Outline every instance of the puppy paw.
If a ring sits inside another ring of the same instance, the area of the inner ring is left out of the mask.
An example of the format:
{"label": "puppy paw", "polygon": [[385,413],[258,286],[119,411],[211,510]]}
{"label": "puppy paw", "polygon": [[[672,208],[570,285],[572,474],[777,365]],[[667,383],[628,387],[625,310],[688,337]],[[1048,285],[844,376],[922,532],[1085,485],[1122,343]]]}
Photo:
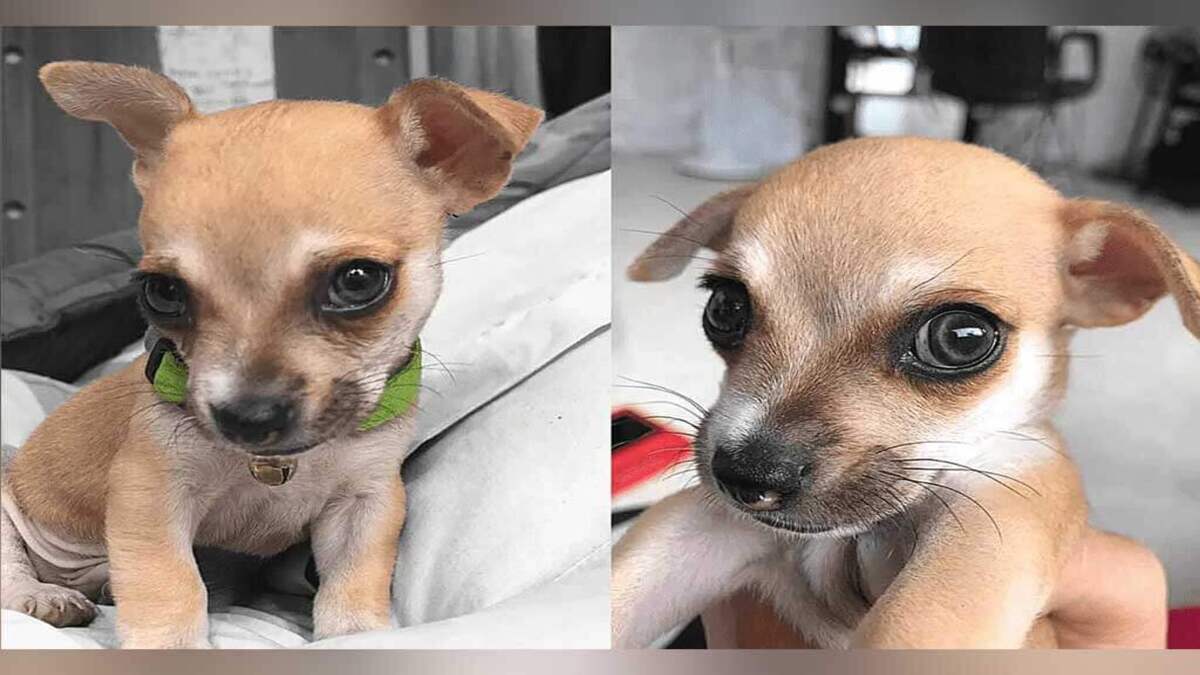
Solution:
{"label": "puppy paw", "polygon": [[209,649],[213,647],[208,635],[208,623],[206,619],[194,626],[186,628],[161,624],[136,628],[118,623],[118,632],[121,648],[126,649]]}
{"label": "puppy paw", "polygon": [[3,607],[19,611],[57,627],[83,626],[89,624],[97,615],[97,607],[84,594],[76,590],[52,584],[32,581],[20,583],[16,588],[5,588]]}
{"label": "puppy paw", "polygon": [[155,636],[141,637],[136,635],[122,639],[121,644],[122,649],[210,649],[214,647],[208,637],[200,638],[186,638]]}
{"label": "puppy paw", "polygon": [[390,616],[381,616],[366,612],[347,612],[341,613],[325,612],[314,616],[314,639],[321,639],[355,633],[377,630],[385,630],[391,628],[392,624]]}

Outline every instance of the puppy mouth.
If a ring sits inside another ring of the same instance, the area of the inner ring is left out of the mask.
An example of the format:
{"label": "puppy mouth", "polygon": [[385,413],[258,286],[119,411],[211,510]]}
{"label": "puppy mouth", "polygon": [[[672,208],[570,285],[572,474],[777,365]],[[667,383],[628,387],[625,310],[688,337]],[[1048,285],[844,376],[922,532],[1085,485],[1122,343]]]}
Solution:
{"label": "puppy mouth", "polygon": [[746,515],[758,523],[773,530],[800,535],[815,535],[826,534],[838,529],[839,525],[834,525],[822,523],[798,523],[779,512],[756,510],[739,502],[720,487],[716,486],[714,481],[713,489],[723,503],[738,513]]}
{"label": "puppy mouth", "polygon": [[253,448],[241,448],[248,455],[259,457],[267,457],[290,456],[301,454],[315,447],[321,443],[320,441],[301,445],[269,449]]}
{"label": "puppy mouth", "polygon": [[822,524],[799,524],[780,517],[760,513],[748,512],[755,521],[772,529],[779,530],[794,534],[807,535],[816,535],[830,533],[836,527]]}

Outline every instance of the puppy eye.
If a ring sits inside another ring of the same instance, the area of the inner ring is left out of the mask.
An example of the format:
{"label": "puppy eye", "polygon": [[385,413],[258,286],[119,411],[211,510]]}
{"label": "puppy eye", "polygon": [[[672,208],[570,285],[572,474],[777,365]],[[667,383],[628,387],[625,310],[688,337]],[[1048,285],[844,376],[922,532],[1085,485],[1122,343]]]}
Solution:
{"label": "puppy eye", "polygon": [[142,280],[141,293],[142,303],[149,313],[159,318],[176,318],[181,316],[185,313],[187,296],[186,287],[181,279],[161,274],[149,274]]}
{"label": "puppy eye", "polygon": [[708,339],[719,349],[732,349],[740,346],[750,326],[752,316],[751,305],[747,290],[743,284],[729,279],[708,277],[703,284],[713,289],[703,313],[703,328]]}
{"label": "puppy eye", "polygon": [[966,370],[980,365],[992,358],[997,353],[1000,342],[1000,328],[996,319],[984,311],[974,308],[956,308],[939,312],[923,324],[916,333],[913,352],[919,362],[935,370],[948,371]]}
{"label": "puppy eye", "polygon": [[322,303],[322,310],[339,313],[353,312],[369,308],[386,296],[392,285],[392,270],[388,265],[370,260],[361,259],[351,261],[338,267],[331,275],[325,297]]}

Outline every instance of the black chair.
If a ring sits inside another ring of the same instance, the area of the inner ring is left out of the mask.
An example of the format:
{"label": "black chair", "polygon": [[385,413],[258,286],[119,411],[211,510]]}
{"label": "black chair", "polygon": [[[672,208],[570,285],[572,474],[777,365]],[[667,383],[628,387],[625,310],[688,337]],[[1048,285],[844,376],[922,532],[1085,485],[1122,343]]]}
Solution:
{"label": "black chair", "polygon": [[[1099,36],[1092,31],[1069,31],[1053,37],[1046,27],[989,27],[983,28],[923,27],[917,52],[920,64],[930,71],[930,87],[935,91],[959,98],[967,105],[967,111],[962,140],[974,143],[978,134],[977,107],[1039,105],[1052,119],[1057,104],[1087,95],[1095,87],[1100,72],[1101,50]],[[1064,77],[1061,71],[1063,49],[1071,42],[1083,43],[1089,55],[1090,69],[1088,77],[1077,79]]]}
{"label": "black chair", "polygon": [[1132,129],[1123,164],[1123,175],[1134,179],[1141,190],[1155,189],[1167,197],[1188,205],[1200,205],[1200,120],[1200,29],[1178,29],[1172,28],[1150,35],[1143,44],[1143,94]]}

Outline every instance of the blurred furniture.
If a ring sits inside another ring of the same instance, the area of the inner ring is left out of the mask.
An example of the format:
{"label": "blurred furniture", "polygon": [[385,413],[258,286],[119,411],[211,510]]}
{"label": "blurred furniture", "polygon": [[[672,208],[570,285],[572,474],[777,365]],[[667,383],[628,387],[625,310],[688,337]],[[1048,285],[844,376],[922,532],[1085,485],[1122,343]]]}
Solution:
{"label": "blurred furniture", "polygon": [[555,117],[608,92],[611,85],[610,27],[551,27],[536,28],[538,60],[544,109],[548,118]]}
{"label": "blurred furniture", "polygon": [[[869,29],[874,27],[829,27],[828,32],[828,71],[825,83],[825,112],[823,128],[824,142],[829,143],[858,136],[856,122],[860,95],[887,95],[882,92],[864,91],[857,87],[850,87],[850,73],[873,61],[898,59],[912,62],[915,71],[916,53],[900,45],[882,44],[878,39],[864,40],[862,29]],[[892,91],[889,95],[907,95],[914,92],[911,86],[907,92]]]}
{"label": "blurred furniture", "polygon": [[820,43],[825,34],[818,29],[783,27],[717,27],[710,30],[705,48],[709,60],[702,70],[706,74],[695,83],[695,100],[701,101],[689,126],[693,136],[690,149],[678,159],[676,170],[686,175],[720,181],[740,181],[755,180],[791,161],[818,143],[816,125],[819,109],[816,104],[822,55]]}
{"label": "blurred furniture", "polygon": [[[960,98],[968,109],[961,140],[974,143],[979,132],[978,106],[1042,106],[1046,115],[1053,121],[1057,105],[1087,95],[1095,86],[1100,73],[1101,47],[1098,34],[1087,31],[1068,31],[1053,36],[1047,27],[923,27],[917,54],[921,64],[930,71],[931,90]],[[1087,51],[1090,70],[1084,78],[1071,78],[1062,73],[1063,52],[1072,42],[1081,44]]]}
{"label": "blurred furniture", "polygon": [[1141,190],[1155,190],[1172,199],[1188,205],[1200,205],[1200,125],[1200,29],[1166,29],[1149,35],[1142,47],[1144,89],[1123,162],[1122,173],[1127,177],[1136,180]]}

